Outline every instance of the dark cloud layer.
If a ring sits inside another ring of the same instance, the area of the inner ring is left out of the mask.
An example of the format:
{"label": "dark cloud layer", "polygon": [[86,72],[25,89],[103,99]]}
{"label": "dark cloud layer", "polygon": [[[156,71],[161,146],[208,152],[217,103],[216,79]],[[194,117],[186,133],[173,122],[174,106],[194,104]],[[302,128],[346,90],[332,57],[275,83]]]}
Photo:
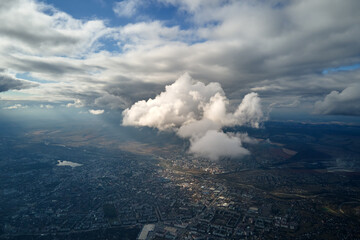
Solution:
{"label": "dark cloud layer", "polygon": [[11,90],[17,90],[24,89],[37,86],[37,84],[31,82],[18,79],[15,78],[11,76],[3,74],[0,74],[0,92],[3,92]]}

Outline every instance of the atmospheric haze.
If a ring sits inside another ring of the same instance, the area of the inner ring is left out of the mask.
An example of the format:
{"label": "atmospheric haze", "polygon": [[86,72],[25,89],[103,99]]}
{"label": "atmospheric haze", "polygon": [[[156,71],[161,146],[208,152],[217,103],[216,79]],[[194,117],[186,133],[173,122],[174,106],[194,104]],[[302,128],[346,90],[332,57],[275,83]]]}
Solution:
{"label": "atmospheric haze", "polygon": [[144,126],[156,128],[160,130],[172,130],[176,132],[178,136],[189,139],[191,144],[189,152],[202,157],[206,157],[213,160],[216,160],[223,156],[236,157],[249,154],[249,151],[242,146],[242,136],[229,133],[224,133],[221,128],[228,126],[244,125],[258,128],[260,124],[264,119],[264,115],[261,106],[261,100],[256,93],[253,92],[246,95],[236,110],[232,113],[227,110],[229,102],[220,84],[213,82],[206,85],[199,81],[193,80],[187,72],[172,84],[165,87],[165,91],[156,96],[154,99],[142,100],[135,103],[130,107],[123,111],[123,125],[128,126]]}

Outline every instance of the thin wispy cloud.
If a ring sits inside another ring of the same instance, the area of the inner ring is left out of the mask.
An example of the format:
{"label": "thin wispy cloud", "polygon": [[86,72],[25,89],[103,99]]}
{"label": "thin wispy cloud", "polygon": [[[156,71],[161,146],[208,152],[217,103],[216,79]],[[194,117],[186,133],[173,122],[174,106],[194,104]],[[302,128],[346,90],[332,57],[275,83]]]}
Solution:
{"label": "thin wispy cloud", "polygon": [[138,9],[143,3],[144,5],[144,1],[140,0],[122,0],[124,1],[115,2],[113,9],[116,14],[121,17],[131,17],[138,13]]}

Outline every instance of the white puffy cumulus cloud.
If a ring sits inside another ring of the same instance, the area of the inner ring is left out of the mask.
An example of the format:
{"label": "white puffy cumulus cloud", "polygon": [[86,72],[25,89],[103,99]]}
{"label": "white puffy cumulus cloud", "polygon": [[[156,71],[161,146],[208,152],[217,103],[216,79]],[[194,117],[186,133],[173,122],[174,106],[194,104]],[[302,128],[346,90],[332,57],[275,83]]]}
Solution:
{"label": "white puffy cumulus cloud", "polygon": [[48,109],[52,109],[55,107],[53,105],[47,104],[42,104],[41,103],[40,108]]}
{"label": "white puffy cumulus cloud", "polygon": [[221,156],[225,156],[234,157],[241,156],[249,154],[248,150],[242,147],[241,139],[237,137],[229,135],[223,132],[215,130],[210,130],[205,132],[205,135],[199,138],[191,138],[190,140],[191,142],[190,151],[200,156],[208,157],[209,159],[216,160]]}
{"label": "white puffy cumulus cloud", "polygon": [[72,102],[74,103],[69,103],[65,106],[67,107],[71,107],[80,108],[84,106],[83,100],[82,102],[80,99],[76,99]]}
{"label": "white puffy cumulus cloud", "polygon": [[102,109],[100,110],[90,109],[89,112],[90,113],[94,115],[100,115],[104,113],[104,110]]}
{"label": "white puffy cumulus cloud", "polygon": [[2,108],[5,109],[10,110],[15,109],[19,109],[26,108],[29,106],[20,104],[17,104],[10,106]]}
{"label": "white puffy cumulus cloud", "polygon": [[224,92],[220,84],[213,82],[206,85],[203,83],[192,79],[189,74],[185,73],[176,81],[172,84],[165,87],[165,91],[156,96],[154,99],[142,100],[137,102],[123,111],[123,125],[128,126],[143,126],[154,127],[160,130],[175,130],[177,134],[181,137],[190,139],[191,145],[189,151],[197,155],[215,160],[222,156],[228,156],[232,157],[244,155],[250,153],[246,149],[242,147],[242,136],[222,132],[222,127],[226,126],[247,125],[258,128],[260,123],[264,118],[261,106],[261,101],[256,93],[250,93],[245,96],[240,104],[234,112],[228,112],[229,101],[226,97]]}
{"label": "white puffy cumulus cloud", "polygon": [[314,109],[315,113],[323,114],[342,115],[355,115],[360,116],[360,84],[355,84],[346,88],[341,92],[337,91],[333,91],[324,98],[324,100],[316,102]]}

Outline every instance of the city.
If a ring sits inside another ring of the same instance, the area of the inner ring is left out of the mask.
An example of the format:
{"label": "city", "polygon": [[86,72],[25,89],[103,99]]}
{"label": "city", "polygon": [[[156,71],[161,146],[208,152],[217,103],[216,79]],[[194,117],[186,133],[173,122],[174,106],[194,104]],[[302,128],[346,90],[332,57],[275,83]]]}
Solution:
{"label": "city", "polygon": [[[167,145],[157,148],[147,143],[121,143],[117,149],[110,144],[106,147],[97,147],[85,136],[75,141],[67,145],[62,138],[56,142],[54,136],[60,133],[32,131],[23,140],[17,139],[2,138],[0,147],[3,158],[1,162],[1,180],[0,209],[1,239],[81,239],[85,238],[122,239],[135,239],[143,233],[146,239],[315,239],[355,239],[359,237],[359,182],[360,176],[358,170],[338,170],[331,168],[292,166],[291,160],[297,152],[284,148],[292,144],[273,143],[259,139],[251,147],[253,154],[247,159],[238,160],[225,158],[216,162],[191,155],[177,145]],[[359,141],[349,136],[348,141]],[[355,125],[352,130],[360,131]],[[259,153],[256,148],[263,149]]]}

